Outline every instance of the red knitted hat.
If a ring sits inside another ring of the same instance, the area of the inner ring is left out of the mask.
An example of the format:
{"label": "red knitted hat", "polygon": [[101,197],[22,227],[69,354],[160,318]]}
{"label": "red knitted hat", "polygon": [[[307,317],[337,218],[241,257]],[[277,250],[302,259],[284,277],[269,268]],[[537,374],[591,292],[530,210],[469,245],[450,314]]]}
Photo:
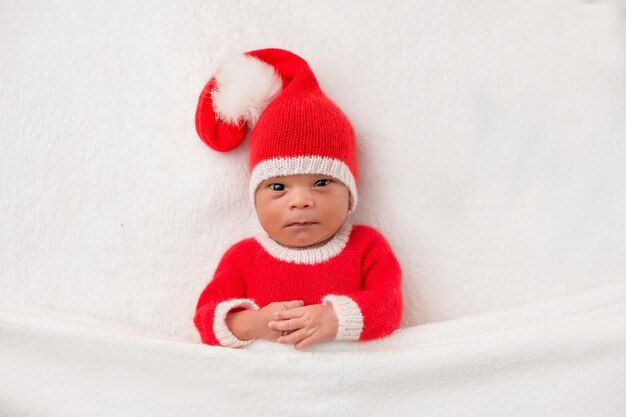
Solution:
{"label": "red knitted hat", "polygon": [[250,136],[250,196],[254,206],[256,188],[261,182],[271,177],[301,174],[323,174],[337,179],[346,185],[350,192],[350,213],[356,207],[357,199],[356,181],[357,175],[356,140],[351,123],[339,108],[322,92],[314,75],[306,61],[293,53],[282,49],[264,49],[247,52],[227,60],[210,79],[201,93],[196,113],[196,129],[201,139],[209,146],[218,151],[226,152],[236,148],[243,142],[248,127],[252,128]]}

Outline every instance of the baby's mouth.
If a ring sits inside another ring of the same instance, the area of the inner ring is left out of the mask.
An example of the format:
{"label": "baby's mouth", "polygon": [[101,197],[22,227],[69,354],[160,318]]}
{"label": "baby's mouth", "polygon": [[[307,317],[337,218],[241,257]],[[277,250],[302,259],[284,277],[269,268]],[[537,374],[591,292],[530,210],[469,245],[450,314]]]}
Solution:
{"label": "baby's mouth", "polygon": [[311,226],[318,223],[314,222],[297,222],[295,223],[290,224],[286,227],[306,227]]}

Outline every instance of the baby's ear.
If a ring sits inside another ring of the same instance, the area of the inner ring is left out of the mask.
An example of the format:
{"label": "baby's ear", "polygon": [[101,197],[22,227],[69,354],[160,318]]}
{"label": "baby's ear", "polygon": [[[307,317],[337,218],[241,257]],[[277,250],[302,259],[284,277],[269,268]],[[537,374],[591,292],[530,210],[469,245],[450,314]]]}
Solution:
{"label": "baby's ear", "polygon": [[348,197],[349,201],[348,210],[348,214],[350,214],[354,209],[354,199],[351,192],[348,189]]}

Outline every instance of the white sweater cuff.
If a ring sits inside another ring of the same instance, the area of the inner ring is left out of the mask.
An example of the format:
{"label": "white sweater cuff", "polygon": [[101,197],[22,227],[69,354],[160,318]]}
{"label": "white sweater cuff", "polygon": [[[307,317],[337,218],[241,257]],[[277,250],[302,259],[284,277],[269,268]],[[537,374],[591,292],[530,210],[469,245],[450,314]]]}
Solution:
{"label": "white sweater cuff", "polygon": [[359,339],[363,329],[363,316],[357,303],[348,296],[328,295],[323,298],[322,303],[326,305],[331,304],[335,311],[339,323],[338,330],[335,340],[357,340]]}
{"label": "white sweater cuff", "polygon": [[213,324],[213,330],[216,337],[222,346],[237,348],[247,346],[257,339],[244,340],[240,340],[231,332],[226,323],[226,317],[230,310],[239,307],[244,307],[247,309],[259,310],[259,306],[251,299],[232,299],[221,302],[216,306]]}

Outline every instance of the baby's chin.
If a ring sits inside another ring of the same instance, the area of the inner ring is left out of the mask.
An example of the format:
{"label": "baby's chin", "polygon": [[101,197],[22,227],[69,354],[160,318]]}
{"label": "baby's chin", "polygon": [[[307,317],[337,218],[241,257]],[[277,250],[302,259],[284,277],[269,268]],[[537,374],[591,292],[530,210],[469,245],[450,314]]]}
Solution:
{"label": "baby's chin", "polygon": [[277,239],[270,236],[271,238],[281,245],[289,248],[298,249],[305,249],[314,247],[319,245],[319,242],[307,243],[295,242],[291,242]]}
{"label": "baby's chin", "polygon": [[292,239],[281,237],[274,236],[270,235],[272,239],[283,246],[295,249],[302,249],[313,248],[318,246],[322,246],[323,244],[327,243],[330,238],[321,238],[313,239],[315,238],[307,239]]}

